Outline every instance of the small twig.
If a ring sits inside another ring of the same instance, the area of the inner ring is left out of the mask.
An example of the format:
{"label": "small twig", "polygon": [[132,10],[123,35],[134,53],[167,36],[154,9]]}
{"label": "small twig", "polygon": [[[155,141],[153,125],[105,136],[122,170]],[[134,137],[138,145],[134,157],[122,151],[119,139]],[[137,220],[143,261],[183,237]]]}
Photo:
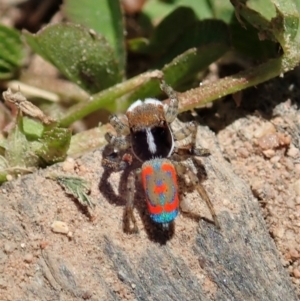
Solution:
{"label": "small twig", "polygon": [[25,96],[19,91],[15,93],[12,92],[11,89],[6,90],[8,91],[3,92],[3,97],[7,105],[10,106],[13,111],[13,114],[16,114],[18,110],[31,117],[36,118],[40,120],[47,125],[52,123],[56,121],[50,117],[46,115],[36,106],[27,100]]}

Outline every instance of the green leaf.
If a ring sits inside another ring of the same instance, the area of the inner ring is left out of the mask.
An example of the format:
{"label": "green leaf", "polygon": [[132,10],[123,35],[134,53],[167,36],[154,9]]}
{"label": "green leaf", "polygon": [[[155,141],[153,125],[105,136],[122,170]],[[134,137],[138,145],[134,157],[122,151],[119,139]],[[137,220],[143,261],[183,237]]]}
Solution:
{"label": "green leaf", "polygon": [[170,2],[155,0],[148,0],[144,6],[143,9],[143,14],[147,15],[152,21],[153,24],[154,22],[153,21],[161,20],[162,19],[169,14],[176,8],[178,4],[177,5],[178,0],[172,1],[170,4]]}
{"label": "green leaf", "polygon": [[41,138],[43,134],[44,130],[44,128],[43,124],[39,122],[25,116],[22,119],[23,127],[23,131],[27,138],[30,139],[34,139]]}
{"label": "green leaf", "polygon": [[235,7],[237,16],[241,16],[251,24],[260,30],[262,38],[273,39],[279,42],[284,50],[289,52],[290,42],[293,41],[297,34],[299,25],[299,13],[295,1],[291,0],[282,1],[280,0],[249,0],[245,2],[244,0],[230,0]]}
{"label": "green leaf", "polygon": [[159,23],[150,39],[148,44],[146,48],[144,46],[142,49],[144,53],[153,54],[157,57],[162,54],[169,51],[169,49],[179,38],[186,29],[187,28],[197,21],[197,19],[192,9],[185,7],[179,7],[173,11],[167,16]]}
{"label": "green leaf", "polygon": [[39,139],[39,143],[35,145],[35,151],[38,156],[43,159],[46,163],[51,164],[56,162],[63,161],[66,157],[67,152],[70,144],[71,136],[71,132],[69,129],[59,128],[49,129],[44,131],[43,138]]}
{"label": "green leaf", "polygon": [[39,160],[37,156],[31,150],[30,144],[27,140],[25,135],[22,129],[22,117],[19,116],[16,124],[13,130],[9,134],[5,146],[5,157],[10,167],[28,167],[37,166]]}
{"label": "green leaf", "polygon": [[112,0],[88,0],[90,1],[82,0],[64,0],[63,11],[67,18],[74,23],[78,23],[96,31],[98,33],[103,35],[114,49],[116,58],[118,58],[119,66],[119,70],[125,70],[126,58],[126,53],[124,37],[125,28],[124,27],[124,22],[121,8],[120,1]]}
{"label": "green leaf", "polygon": [[[37,167],[45,162],[49,164],[64,160],[66,156],[70,144],[71,134],[70,130],[61,128],[45,129],[43,125],[27,117],[23,117],[19,116],[16,124],[14,128],[9,134],[4,146],[5,148],[5,158],[7,161],[10,168],[26,168]],[[28,169],[23,171],[27,173]]]}
{"label": "green leaf", "polygon": [[100,109],[100,108],[104,108],[113,112],[117,110],[122,110],[122,108],[127,107],[127,102],[121,102],[117,104],[115,100],[135,90],[136,88],[153,79],[162,78],[162,72],[157,70],[153,70],[155,71],[146,72],[119,84],[113,87],[107,89],[91,96],[89,102],[80,103],[72,107],[58,123],[62,127],[67,127],[77,120],[79,120],[87,115]]}
{"label": "green leaf", "polygon": [[[198,72],[208,67],[213,62],[225,54],[230,48],[230,39],[227,27],[222,21],[210,20],[205,21],[202,21],[196,26],[201,29],[195,34],[195,41],[190,41],[191,45],[199,43],[201,46],[197,48],[192,48],[175,57],[170,63],[165,65],[162,70],[165,76],[166,83],[177,89],[180,85],[188,80]],[[137,99],[143,99],[151,95],[156,96],[161,93],[158,82],[150,81],[131,94],[127,101],[131,103]],[[200,37],[201,31],[205,31],[205,28],[209,28],[208,33],[205,37],[198,38],[198,33]],[[178,44],[177,49],[174,45],[176,52],[171,55],[173,56],[178,50],[179,54],[184,48]],[[188,35],[181,40],[187,48],[188,42]],[[189,39],[193,39],[192,33]],[[186,38],[187,42],[183,42]]]}
{"label": "green leaf", "polygon": [[8,165],[7,161],[4,157],[0,155],[0,183],[6,182],[7,180],[7,175],[8,175],[7,171]]}
{"label": "green leaf", "polygon": [[7,79],[13,76],[17,69],[21,66],[24,56],[23,45],[20,36],[19,32],[13,29],[0,24],[0,79]]}
{"label": "green leaf", "polygon": [[208,0],[201,1],[189,0],[178,0],[168,1],[152,0],[148,0],[145,5],[143,9],[143,13],[149,17],[154,23],[164,18],[174,10],[181,6],[189,7],[193,10],[199,19],[205,19],[213,17],[213,13],[210,1]]}
{"label": "green leaf", "polygon": [[211,9],[211,14],[210,18],[213,18],[222,20],[228,24],[232,18],[232,17],[234,14],[234,8],[230,3],[229,1],[219,0],[210,0],[206,1],[203,1],[209,3],[210,11]]}
{"label": "green leaf", "polygon": [[194,22],[192,25],[185,29],[184,33],[180,37],[172,46],[169,51],[165,54],[155,66],[157,68],[164,65],[169,63],[173,59],[187,50],[194,47],[198,48],[207,46],[211,44],[220,44],[228,46],[230,45],[230,40],[229,33],[227,25],[223,22],[218,20],[206,20]]}
{"label": "green leaf", "polygon": [[264,60],[277,57],[281,55],[279,49],[280,46],[276,42],[269,40],[260,40],[259,35],[259,31],[246,21],[244,23],[245,27],[242,27],[234,15],[233,16],[230,24],[230,28],[232,39],[232,43],[235,50],[244,56],[258,60]]}
{"label": "green leaf", "polygon": [[283,52],[282,56],[270,62],[266,62],[269,68],[265,68],[263,64],[244,73],[255,74],[255,77],[250,77],[246,75],[247,79],[244,83],[244,85],[238,84],[233,84],[231,88],[226,91],[223,91],[223,95],[241,88],[255,85],[280,74],[293,69],[299,64],[300,60],[299,50],[300,44],[300,37],[299,22],[300,16],[297,6],[299,3],[293,0],[288,0],[284,1],[278,0],[251,0],[247,1],[243,0],[231,0],[231,3],[235,6],[237,19],[243,24],[243,19],[254,26],[259,30],[259,35],[260,39],[271,39],[281,44]]}
{"label": "green leaf", "polygon": [[78,177],[64,176],[55,176],[56,181],[65,189],[67,193],[71,195],[77,199],[81,205],[86,206],[84,207],[88,206],[93,209],[96,205],[92,202],[87,194],[90,190],[90,183],[83,179]]}
{"label": "green leaf", "polygon": [[15,69],[10,63],[0,58],[0,79],[6,80],[7,79],[11,78]]}
{"label": "green leaf", "polygon": [[150,44],[149,39],[142,37],[140,38],[135,38],[128,40],[127,46],[128,44],[128,49],[132,52],[144,54],[148,54],[149,52],[149,46]]}
{"label": "green leaf", "polygon": [[68,78],[90,93],[95,93],[115,84],[120,81],[122,77],[119,71],[118,65],[115,58],[113,50],[104,37],[98,34],[93,33],[79,25],[67,24],[55,24],[46,27],[36,34],[32,34],[24,30],[26,40],[33,50],[55,66]]}

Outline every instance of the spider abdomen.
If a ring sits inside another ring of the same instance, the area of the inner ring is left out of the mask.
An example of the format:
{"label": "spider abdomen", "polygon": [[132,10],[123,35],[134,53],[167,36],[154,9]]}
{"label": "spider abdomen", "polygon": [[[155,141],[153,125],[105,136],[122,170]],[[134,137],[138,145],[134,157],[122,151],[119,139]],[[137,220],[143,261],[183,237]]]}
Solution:
{"label": "spider abdomen", "polygon": [[178,215],[179,205],[178,188],[176,172],[175,168],[171,161],[167,159],[160,159],[147,160],[142,166],[141,174],[143,187],[145,192],[148,209],[151,218],[154,222],[166,224],[172,221]]}

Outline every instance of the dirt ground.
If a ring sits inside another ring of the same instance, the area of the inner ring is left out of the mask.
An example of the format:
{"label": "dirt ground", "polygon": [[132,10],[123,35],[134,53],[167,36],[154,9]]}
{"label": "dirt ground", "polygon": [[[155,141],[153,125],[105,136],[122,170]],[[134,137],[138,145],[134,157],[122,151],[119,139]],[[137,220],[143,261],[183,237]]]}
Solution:
{"label": "dirt ground", "polygon": [[[275,300],[267,297],[258,299],[251,295],[243,299],[229,290],[237,283],[251,282],[251,275],[228,285],[226,296],[226,281],[231,279],[222,276],[221,263],[215,273],[220,274],[225,288],[220,295],[216,276],[208,271],[213,262],[206,259],[204,253],[211,250],[201,250],[201,237],[206,237],[207,241],[217,239],[209,212],[204,202],[199,203],[199,198],[195,192],[182,193],[182,201],[192,212],[200,212],[204,220],[196,221],[183,214],[179,215],[169,237],[150,222],[145,202],[137,202],[135,213],[139,229],[139,234],[126,234],[123,230],[124,199],[127,174],[105,172],[101,166],[102,149],[98,149],[80,158],[69,158],[64,162],[4,184],[0,188],[0,301],[66,300],[80,300],[104,301],[117,300]],[[198,137],[202,146],[210,148],[213,160],[219,156],[226,158],[229,168],[246,183],[243,189],[250,188],[265,220],[266,228],[275,244],[286,273],[283,288],[291,283],[299,299],[300,295],[300,97],[300,68],[257,87],[215,102],[209,107],[197,110],[192,114],[202,126],[207,126],[211,131],[201,132]],[[59,0],[41,2],[36,12],[32,14],[32,7],[25,5],[22,10],[13,8],[2,21],[6,24],[35,31],[48,21],[45,6],[49,5],[51,10],[57,10],[60,4]],[[86,210],[57,183],[49,178],[53,175],[64,175],[79,176],[92,183],[90,197],[96,206],[94,210]],[[208,168],[212,162],[203,160],[209,176],[204,185],[213,201],[217,215],[221,215],[223,206],[233,217],[239,213],[235,204],[226,202],[228,195],[218,195],[215,191],[227,191],[227,187],[214,187],[216,175]],[[229,270],[238,271],[234,265],[240,265],[236,255],[228,261]],[[137,186],[136,200],[144,200],[141,186]],[[0,4],[0,10],[5,11],[6,3],[13,2],[21,4],[26,1],[7,1]],[[250,233],[241,254],[247,256]],[[279,266],[274,262],[273,272],[282,275]],[[38,69],[44,73],[48,71],[37,62]],[[276,300],[292,300],[286,296],[279,296]],[[268,273],[264,278],[274,279]],[[275,258],[270,251],[270,261]],[[182,117],[190,118],[190,112]],[[220,253],[228,251],[221,247]],[[228,244],[234,244],[233,238]]]}
{"label": "dirt ground", "polygon": [[[144,202],[139,203],[135,212],[140,232],[136,235],[129,235],[123,232],[124,193],[126,175],[118,173],[106,173],[101,166],[102,149],[97,150],[81,158],[72,159],[3,185],[0,189],[0,300],[164,300],[152,295],[161,296],[165,289],[163,285],[159,285],[161,292],[144,291],[144,298],[138,294],[144,286],[154,279],[148,259],[155,253],[157,261],[154,265],[160,265],[173,283],[174,296],[165,297],[166,300],[197,300],[202,296],[208,296],[208,300],[229,300],[216,297],[217,285],[205,273],[205,265],[188,246],[193,246],[198,233],[203,231],[206,220],[199,223],[181,214],[176,220],[173,236],[164,240],[159,230],[155,230],[149,220]],[[299,96],[299,70],[295,70],[283,78],[276,79],[240,95],[241,104],[238,108],[232,97],[216,103],[210,108],[198,111],[199,121],[209,126],[215,133],[221,151],[235,173],[248,184],[258,201],[269,231],[281,256],[281,261],[300,297],[300,153],[299,135],[300,131]],[[93,211],[86,211],[55,182],[47,177],[54,174],[77,175],[91,182],[92,186],[90,195],[96,206]],[[209,220],[210,216],[205,205],[195,201],[198,197],[192,194],[191,210],[199,212]],[[180,282],[181,276],[192,286],[185,292],[176,292],[176,282]],[[143,270],[133,271],[130,262],[138,262],[144,266]],[[215,189],[210,182],[210,175],[204,184],[210,194]],[[205,135],[201,134],[202,144],[206,148]],[[139,186],[136,198],[143,198]],[[53,232],[53,227],[58,227],[60,233]],[[63,221],[63,225],[52,224]],[[134,278],[136,272],[140,277]],[[213,157],[215,151],[211,149]]]}
{"label": "dirt ground", "polygon": [[249,184],[255,197],[259,202],[270,233],[281,255],[282,262],[288,271],[300,295],[300,182],[299,178],[300,172],[300,126],[299,101],[300,97],[299,90],[299,68],[282,78],[278,78],[256,88],[246,91],[242,96],[242,103],[240,107],[234,110],[233,103],[229,100],[227,104],[217,105],[214,111],[214,117],[209,121],[210,117],[204,118],[207,123],[218,131],[217,136],[225,158],[231,163],[234,171]]}

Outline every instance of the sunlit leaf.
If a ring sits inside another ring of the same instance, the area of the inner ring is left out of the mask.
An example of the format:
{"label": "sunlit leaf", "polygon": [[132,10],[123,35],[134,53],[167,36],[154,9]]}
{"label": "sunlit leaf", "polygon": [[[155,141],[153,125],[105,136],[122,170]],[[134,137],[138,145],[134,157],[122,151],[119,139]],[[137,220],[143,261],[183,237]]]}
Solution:
{"label": "sunlit leaf", "polygon": [[173,44],[177,41],[187,28],[197,21],[195,14],[192,9],[184,7],[179,7],[172,12],[162,20],[156,28],[153,34],[147,42],[143,39],[135,39],[129,42],[129,46],[131,50],[135,50],[137,52],[146,53],[150,55],[152,54],[156,57],[164,53],[169,52]]}
{"label": "sunlit leaf", "polygon": [[[183,34],[176,41],[169,50],[160,60],[155,66],[156,68],[164,65],[169,63],[173,59],[187,50],[196,47],[194,48],[206,47],[210,45],[226,45],[228,48],[230,45],[230,38],[228,28],[224,22],[216,20],[206,20],[194,22],[191,26],[186,28]],[[205,59],[206,54],[211,57],[207,51],[203,56],[204,56],[203,62]],[[222,49],[220,53],[224,54]],[[207,67],[211,62],[207,64],[206,63]],[[218,52],[218,50],[215,51]]]}
{"label": "sunlit leaf", "polygon": [[120,81],[122,77],[112,48],[103,36],[78,25],[68,24],[55,24],[46,27],[36,34],[32,34],[26,31],[24,33],[26,40],[33,50],[58,68],[64,75],[87,91],[93,93],[100,91]]}
{"label": "sunlit leaf", "polygon": [[288,51],[289,43],[293,41],[297,34],[299,25],[299,13],[295,1],[291,0],[282,1],[276,0],[250,0],[245,2],[244,0],[231,0],[231,3],[235,6],[237,15],[246,20],[251,24],[260,30],[261,38],[269,39],[273,39],[281,44],[282,48]]}
{"label": "sunlit leaf", "polygon": [[125,31],[123,18],[120,1],[104,0],[98,1],[100,0],[64,0],[63,11],[67,18],[74,23],[82,24],[88,28],[95,30],[98,33],[103,35],[114,49],[115,51],[115,56],[118,60],[119,65],[119,69],[123,71],[125,68],[126,51],[125,47],[124,36]]}
{"label": "sunlit leaf", "polygon": [[13,29],[0,24],[0,79],[7,79],[13,76],[18,69],[21,65],[24,57],[24,52],[23,45],[21,40],[20,35],[17,31]]}
{"label": "sunlit leaf", "polygon": [[162,19],[169,14],[174,10],[181,6],[190,7],[195,13],[199,19],[205,19],[214,17],[210,1],[208,0],[203,1],[187,0],[159,1],[161,0],[148,0],[145,5],[143,9],[143,13],[147,15],[152,21],[156,22]]}
{"label": "sunlit leaf", "polygon": [[43,136],[39,140],[39,147],[36,146],[36,154],[41,158],[47,163],[50,164],[64,160],[67,154],[68,149],[70,144],[71,136],[71,132],[69,129],[59,128],[52,128],[54,129],[45,130]]}
{"label": "sunlit leaf", "polygon": [[[227,26],[221,21],[212,21],[205,21],[201,22],[200,30],[193,35],[190,36],[191,41],[189,41],[189,36],[183,37],[183,44],[182,46],[178,44],[170,55],[174,57],[175,53],[182,53],[177,56],[169,63],[162,68],[163,74],[164,72],[166,82],[175,88],[189,79],[196,73],[208,67],[213,62],[225,54],[230,48],[230,39]],[[155,96],[161,93],[158,82],[152,81],[147,83],[135,91],[129,98],[129,104],[137,99],[142,99],[150,95]],[[210,34],[209,36],[199,38],[202,29],[204,32],[207,27]],[[194,44],[199,44],[198,48],[192,47],[186,51],[183,49]],[[217,34],[212,35],[215,30]]]}
{"label": "sunlit leaf", "polygon": [[22,130],[22,117],[19,116],[16,124],[13,129],[9,134],[6,141],[5,148],[5,157],[10,167],[30,167],[34,166],[37,167],[39,161],[38,156],[34,154],[31,150],[31,146]]}
{"label": "sunlit leaf", "polygon": [[23,126],[23,133],[30,139],[34,139],[41,138],[43,134],[44,130],[44,127],[42,123],[34,120],[25,116],[22,120]]}
{"label": "sunlit leaf", "polygon": [[91,207],[89,208],[94,208],[95,204],[91,201],[88,195],[88,194],[90,190],[90,183],[87,181],[83,179],[78,177],[64,176],[55,176],[56,181],[65,189],[67,193],[71,195],[77,199],[81,205]]}

